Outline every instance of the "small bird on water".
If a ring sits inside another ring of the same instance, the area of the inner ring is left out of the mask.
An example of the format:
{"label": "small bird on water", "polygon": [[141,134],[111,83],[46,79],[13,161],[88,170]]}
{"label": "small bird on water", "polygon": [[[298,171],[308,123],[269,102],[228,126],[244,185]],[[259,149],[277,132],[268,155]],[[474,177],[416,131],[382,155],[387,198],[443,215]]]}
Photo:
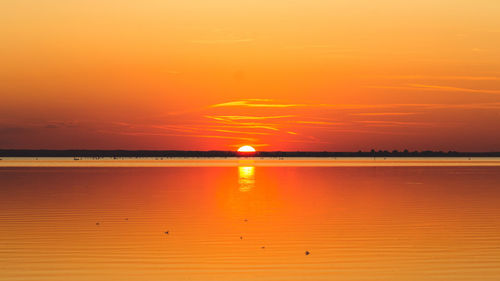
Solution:
{"label": "small bird on water", "polygon": [[169,234],[169,231],[165,231],[165,234]]}
{"label": "small bird on water", "polygon": [[305,255],[309,255],[311,253],[309,251],[305,251]]}

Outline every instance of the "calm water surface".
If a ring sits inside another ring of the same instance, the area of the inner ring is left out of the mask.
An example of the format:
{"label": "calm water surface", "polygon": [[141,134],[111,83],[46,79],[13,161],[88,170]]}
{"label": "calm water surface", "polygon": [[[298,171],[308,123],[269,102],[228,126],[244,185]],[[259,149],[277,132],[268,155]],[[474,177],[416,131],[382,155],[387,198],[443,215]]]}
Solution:
{"label": "calm water surface", "polygon": [[0,280],[275,280],[500,280],[500,167],[248,167],[198,167],[70,168],[0,168]]}

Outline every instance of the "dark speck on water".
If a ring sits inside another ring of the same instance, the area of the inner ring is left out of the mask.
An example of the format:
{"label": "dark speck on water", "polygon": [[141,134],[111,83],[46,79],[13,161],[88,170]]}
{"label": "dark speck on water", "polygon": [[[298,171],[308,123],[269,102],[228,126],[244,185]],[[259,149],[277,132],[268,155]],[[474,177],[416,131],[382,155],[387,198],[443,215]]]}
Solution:
{"label": "dark speck on water", "polygon": [[169,231],[165,231],[165,234],[169,234]]}
{"label": "dark speck on water", "polygon": [[100,223],[98,222],[96,222],[96,225],[100,225]]}
{"label": "dark speck on water", "polygon": [[240,240],[244,239],[242,238],[244,237],[240,236]]}
{"label": "dark speck on water", "polygon": [[265,246],[262,246],[261,249],[265,249]]}
{"label": "dark speck on water", "polygon": [[248,219],[244,219],[244,222],[248,222]]}
{"label": "dark speck on water", "polygon": [[305,251],[305,255],[309,255],[311,253],[309,251]]}

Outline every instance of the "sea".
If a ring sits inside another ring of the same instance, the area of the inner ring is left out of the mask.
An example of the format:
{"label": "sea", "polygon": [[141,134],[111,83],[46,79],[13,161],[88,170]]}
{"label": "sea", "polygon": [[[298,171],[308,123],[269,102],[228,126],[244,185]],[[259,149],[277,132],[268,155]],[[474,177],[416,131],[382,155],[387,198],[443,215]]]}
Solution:
{"label": "sea", "polygon": [[123,280],[138,281],[175,280],[213,281],[236,280],[293,280],[386,281],[439,280],[500,281],[500,158],[184,158],[4,158],[0,162],[0,281],[80,281]]}

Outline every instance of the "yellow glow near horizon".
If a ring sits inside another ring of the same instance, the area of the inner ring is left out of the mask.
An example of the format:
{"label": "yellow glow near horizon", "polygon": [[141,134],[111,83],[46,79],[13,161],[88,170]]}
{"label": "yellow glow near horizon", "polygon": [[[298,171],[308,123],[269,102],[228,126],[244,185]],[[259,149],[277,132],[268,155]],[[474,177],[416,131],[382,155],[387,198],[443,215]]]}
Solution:
{"label": "yellow glow near horizon", "polygon": [[256,150],[251,146],[246,145],[241,147],[236,151],[241,152],[255,152]]}

